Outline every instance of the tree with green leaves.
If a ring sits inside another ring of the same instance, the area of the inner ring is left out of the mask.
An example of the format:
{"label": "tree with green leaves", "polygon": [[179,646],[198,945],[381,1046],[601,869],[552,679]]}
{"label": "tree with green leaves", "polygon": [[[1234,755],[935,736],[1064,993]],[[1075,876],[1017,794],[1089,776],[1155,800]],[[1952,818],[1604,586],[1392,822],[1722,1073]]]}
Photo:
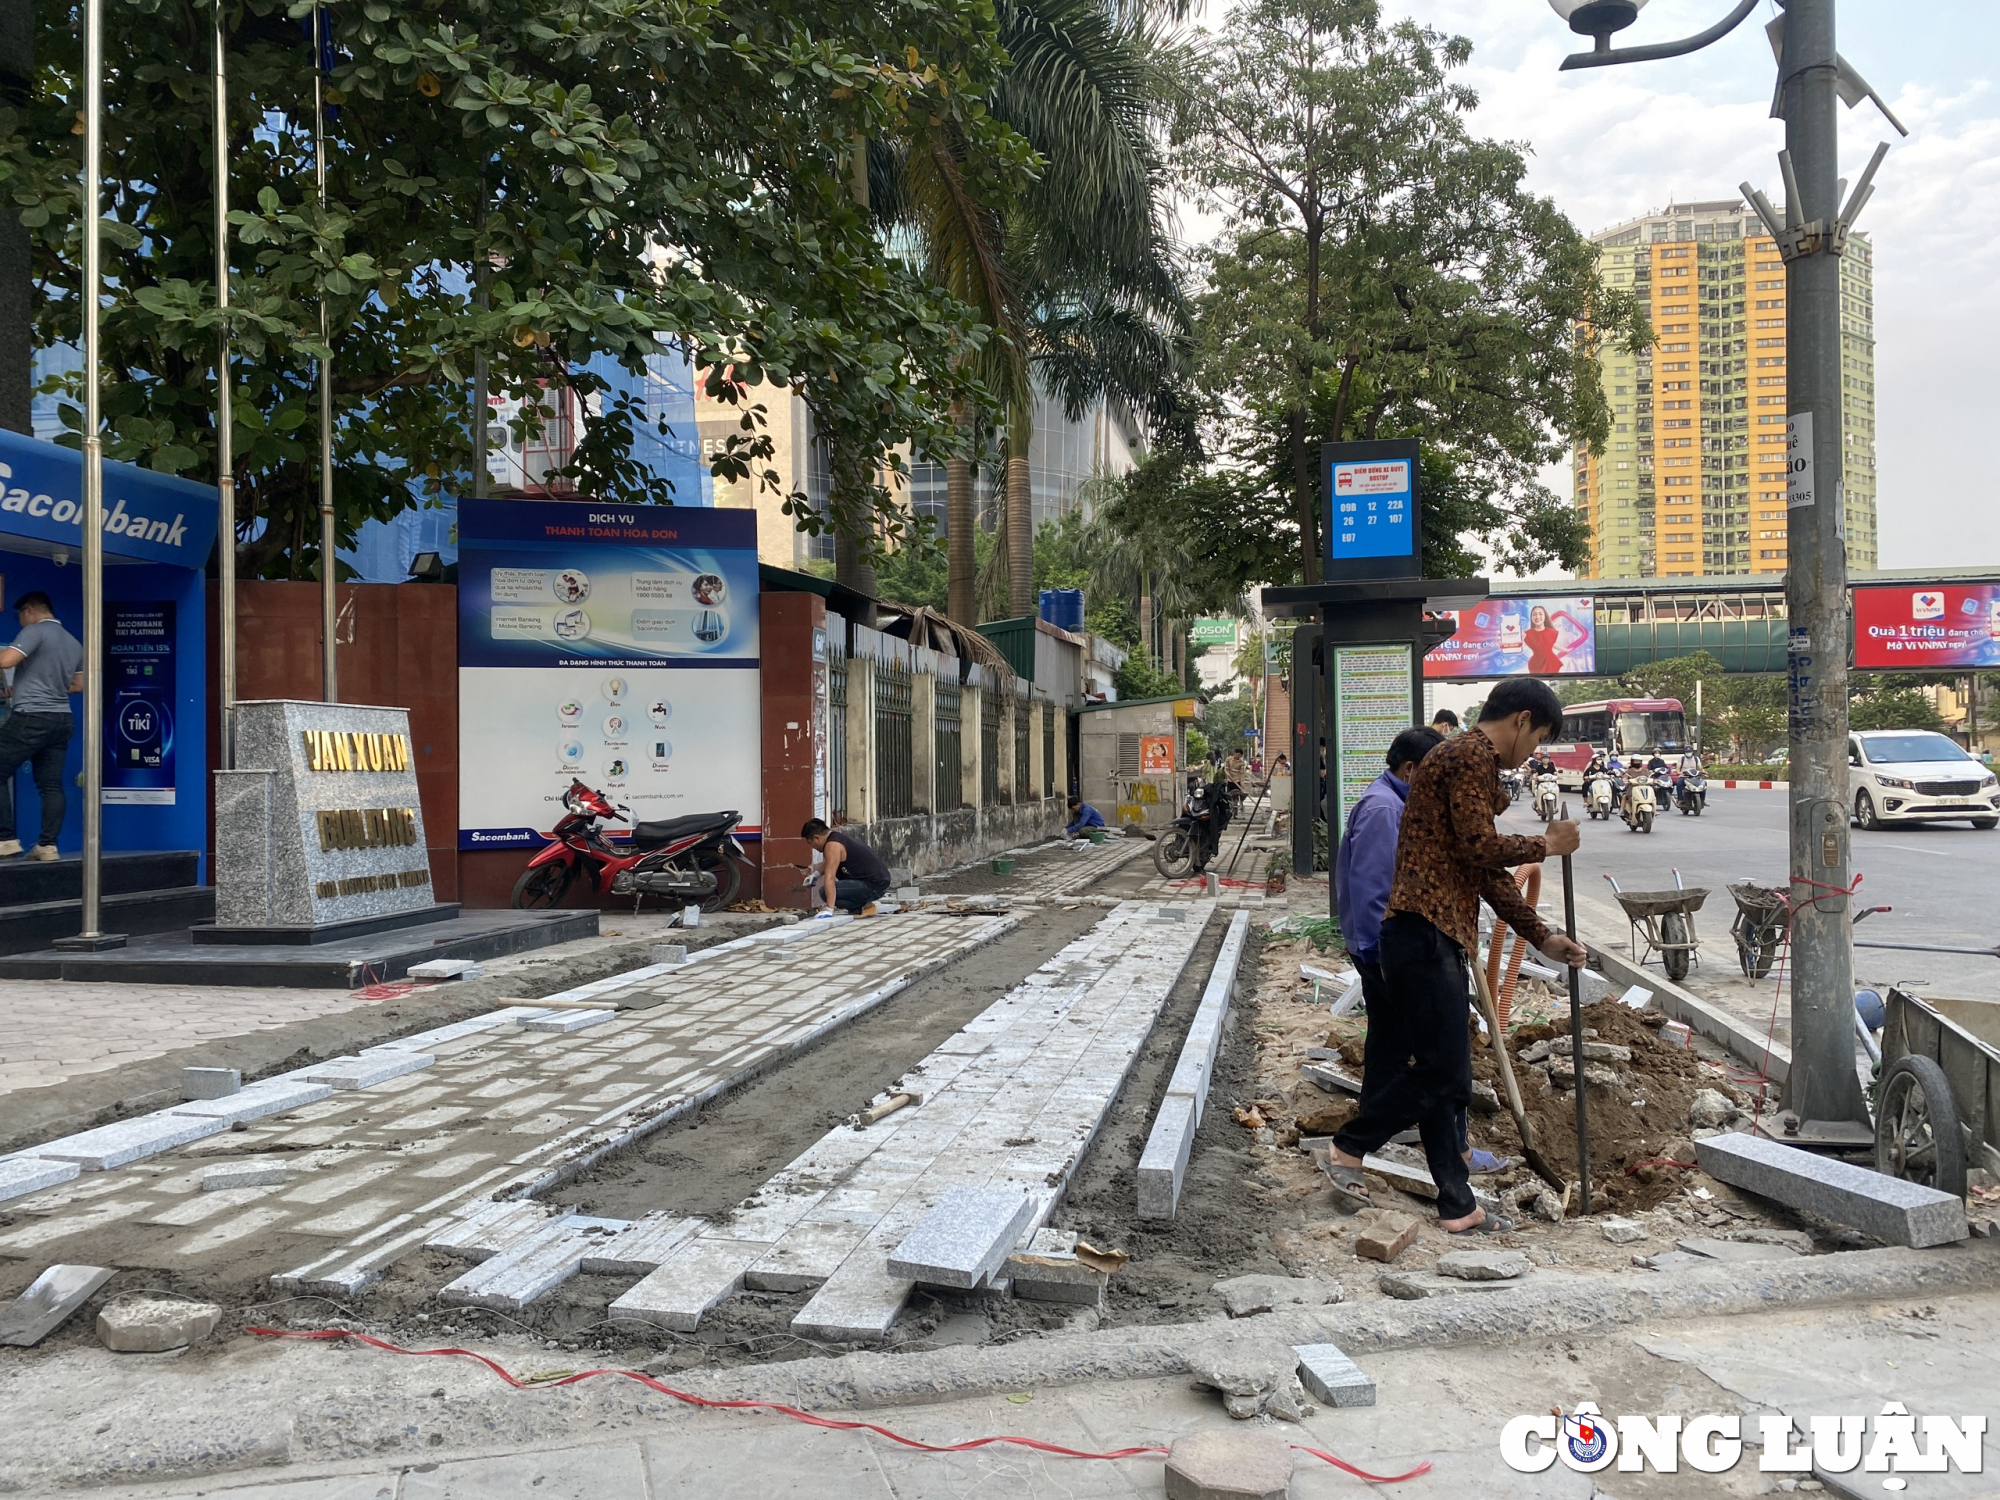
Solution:
{"label": "tree with green leaves", "polygon": [[972,570],[975,517],[972,460],[977,414],[967,402],[957,409],[961,430],[946,461],[952,612],[955,618],[1033,613],[1033,528],[1029,457],[1038,388],[1060,400],[1073,420],[1095,400],[1113,398],[1164,422],[1173,411],[1186,322],[1174,251],[1165,220],[1166,175],[1153,139],[1165,86],[1162,47],[1146,7],[1116,7],[1097,0],[1003,0],[997,7],[1000,38],[1011,61],[991,99],[992,112],[1035,151],[1038,164],[1021,190],[1006,199],[983,195],[965,177],[969,152],[940,133],[921,143],[890,141],[873,183],[897,216],[917,229],[938,281],[999,331],[977,360],[977,373],[1002,406],[1004,445],[1001,528],[1005,545],[994,552],[981,610]]}
{"label": "tree with green leaves", "polygon": [[1206,290],[1197,297],[1198,367],[1222,464],[1216,477],[1183,467],[1190,484],[1220,477],[1228,497],[1202,482],[1184,503],[1222,515],[1237,576],[1312,581],[1319,575],[1323,442],[1395,436],[1423,438],[1427,574],[1464,570],[1460,535],[1476,535],[1512,567],[1582,560],[1586,528],[1535,476],[1574,443],[1602,444],[1609,426],[1596,355],[1607,339],[1637,347],[1651,336],[1632,298],[1600,283],[1593,248],[1549,202],[1524,188],[1525,163],[1517,147],[1474,137],[1465,121],[1477,98],[1451,76],[1469,58],[1469,43],[1408,22],[1385,27],[1374,0],[1249,0],[1189,56],[1173,130],[1180,174],[1203,206],[1221,215],[1225,232],[1205,257]]}
{"label": "tree with green leaves", "polygon": [[[965,368],[987,338],[978,316],[890,246],[852,190],[854,141],[946,131],[967,144],[968,178],[997,199],[1029,158],[986,106],[1004,61],[990,9],[974,0],[832,8],[790,0],[472,0],[419,10],[375,0],[327,8],[328,208],[316,208],[312,172],[315,51],[302,30],[313,9],[294,0],[243,0],[227,9],[233,303],[226,318],[214,309],[210,13],[157,0],[113,0],[107,10],[105,407],[110,455],[190,476],[214,472],[213,363],[224,323],[237,347],[235,445],[245,571],[297,575],[317,572],[315,360],[335,360],[335,498],[342,532],[407,505],[409,480],[444,490],[469,469],[473,421],[467,379],[477,353],[491,361],[495,389],[528,398],[567,385],[596,408],[571,474],[586,495],[657,500],[629,449],[637,411],[610,398],[587,364],[606,355],[636,373],[671,340],[708,372],[710,394],[745,404],[744,432],[716,462],[718,474],[777,482],[747,385],[801,390],[825,437],[948,447],[952,402],[980,398]],[[26,102],[0,108],[0,190],[33,234],[41,343],[77,340],[80,8],[72,2],[37,7],[37,86]],[[892,526],[901,515],[880,483],[847,490]],[[843,514],[835,522],[866,533],[875,515]]]}

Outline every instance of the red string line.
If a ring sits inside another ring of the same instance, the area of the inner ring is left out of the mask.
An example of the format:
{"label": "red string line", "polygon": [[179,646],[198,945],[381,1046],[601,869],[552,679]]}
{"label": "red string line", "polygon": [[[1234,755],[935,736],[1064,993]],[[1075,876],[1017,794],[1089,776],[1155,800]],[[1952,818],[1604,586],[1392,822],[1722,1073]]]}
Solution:
{"label": "red string line", "polygon": [[[784,1403],[751,1399],[710,1399],[681,1391],[641,1372],[622,1368],[592,1368],[547,1381],[521,1381],[491,1357],[464,1348],[409,1349],[360,1332],[337,1329],[291,1330],[254,1326],[245,1329],[252,1336],[320,1341],[350,1339],[376,1349],[401,1355],[463,1357],[481,1364],[513,1389],[560,1388],[602,1375],[633,1380],[658,1393],[695,1407],[726,1410],[767,1410],[819,1428],[841,1431],[866,1431],[915,1451],[940,1454],[970,1451],[997,1444],[1013,1445],[1066,1458],[1109,1460],[1166,1455],[1170,1450],[1149,1444],[1098,1452],[1085,1451],[1025,1436],[999,1435],[977,1438],[954,1444],[933,1444],[909,1437],[873,1422],[828,1418]],[[1432,1469],[1427,1459],[1403,1474],[1379,1475],[1365,1471],[1328,1452],[1302,1444],[1292,1444],[1293,1449],[1304,1452],[1367,1482],[1396,1483],[1419,1477]]]}

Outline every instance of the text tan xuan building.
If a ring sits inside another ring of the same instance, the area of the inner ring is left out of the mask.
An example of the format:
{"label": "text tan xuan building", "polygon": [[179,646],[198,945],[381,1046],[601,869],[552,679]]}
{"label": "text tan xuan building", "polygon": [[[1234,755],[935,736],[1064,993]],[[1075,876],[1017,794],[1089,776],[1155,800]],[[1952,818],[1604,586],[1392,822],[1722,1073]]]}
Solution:
{"label": "text tan xuan building", "polygon": [[[1612,414],[1610,438],[1601,456],[1579,448],[1574,456],[1575,504],[1592,527],[1592,550],[1580,576],[1610,578],[1780,573],[1785,570],[1786,275],[1775,245],[1746,205],[1730,200],[1673,206],[1593,235],[1606,283],[1635,294],[1655,329],[1656,344],[1640,356],[1608,347],[1601,354],[1603,382]],[[1872,245],[1854,234],[1841,257],[1845,506],[1850,570],[1877,568]]]}

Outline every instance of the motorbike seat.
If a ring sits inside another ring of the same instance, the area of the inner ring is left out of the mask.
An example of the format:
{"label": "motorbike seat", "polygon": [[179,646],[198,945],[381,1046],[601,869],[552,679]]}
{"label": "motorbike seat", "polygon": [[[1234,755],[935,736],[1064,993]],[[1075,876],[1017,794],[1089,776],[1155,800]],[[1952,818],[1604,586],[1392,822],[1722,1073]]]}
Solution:
{"label": "motorbike seat", "polygon": [[667,819],[640,822],[633,827],[632,843],[639,848],[654,848],[686,837],[732,826],[740,819],[736,810],[717,813],[693,814]]}

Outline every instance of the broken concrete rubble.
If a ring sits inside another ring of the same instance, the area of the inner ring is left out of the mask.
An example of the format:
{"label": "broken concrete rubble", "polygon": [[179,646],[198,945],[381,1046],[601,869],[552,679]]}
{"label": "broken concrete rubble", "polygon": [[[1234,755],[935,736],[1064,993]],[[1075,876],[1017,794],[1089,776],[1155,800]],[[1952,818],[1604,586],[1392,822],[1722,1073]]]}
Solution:
{"label": "broken concrete rubble", "polygon": [[1264,1414],[1294,1423],[1303,1419],[1308,1403],[1297,1376],[1298,1358],[1292,1347],[1274,1340],[1250,1338],[1217,1338],[1197,1343],[1182,1352],[1187,1373],[1198,1383],[1215,1389],[1222,1394],[1224,1407],[1230,1416],[1247,1420]]}
{"label": "broken concrete rubble", "polygon": [[1320,1306],[1338,1303],[1344,1294],[1338,1283],[1301,1278],[1253,1274],[1232,1278],[1216,1283],[1212,1289],[1221,1300],[1229,1317],[1243,1317],[1272,1310],[1282,1306]]}
{"label": "broken concrete rubble", "polygon": [[105,1347],[114,1352],[156,1353],[182,1348],[212,1332],[220,1321],[222,1308],[213,1304],[155,1297],[138,1297],[110,1303],[98,1313],[97,1332]]}

